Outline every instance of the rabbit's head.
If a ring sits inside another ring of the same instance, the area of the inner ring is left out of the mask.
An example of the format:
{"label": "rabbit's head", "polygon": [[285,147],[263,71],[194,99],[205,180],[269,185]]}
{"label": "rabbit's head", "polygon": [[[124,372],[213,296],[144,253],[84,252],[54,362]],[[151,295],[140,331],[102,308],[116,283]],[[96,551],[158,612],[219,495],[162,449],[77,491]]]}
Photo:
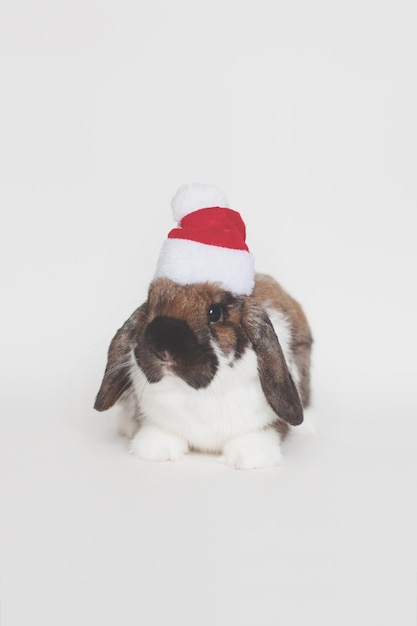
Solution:
{"label": "rabbit's head", "polygon": [[303,414],[300,398],[290,374],[278,339],[265,309],[252,296],[236,296],[215,283],[180,285],[167,278],[157,278],[151,284],[146,302],[136,310],[114,337],[109,350],[107,367],[102,384],[96,399],[95,408],[101,411],[110,407],[132,385],[132,368],[135,364],[141,369],[149,384],[157,384],[166,376],[177,377],[196,390],[209,387],[215,377],[222,377],[223,368],[232,368],[250,349],[256,353],[259,381],[268,402],[278,416],[293,426],[302,422]]}

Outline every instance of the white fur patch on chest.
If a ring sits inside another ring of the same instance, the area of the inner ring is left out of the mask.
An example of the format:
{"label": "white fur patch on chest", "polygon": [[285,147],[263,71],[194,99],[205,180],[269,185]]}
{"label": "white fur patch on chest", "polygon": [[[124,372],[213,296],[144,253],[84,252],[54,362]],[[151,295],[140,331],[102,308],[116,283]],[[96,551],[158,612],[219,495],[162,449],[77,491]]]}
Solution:
{"label": "white fur patch on chest", "polygon": [[167,375],[160,382],[150,384],[132,356],[131,376],[138,399],[141,412],[146,420],[169,432],[174,433],[187,441],[190,446],[201,450],[214,452],[222,450],[226,442],[240,434],[258,431],[275,421],[277,417],[268,403],[261,388],[257,367],[257,357],[252,349],[247,349],[242,357],[231,365],[226,358],[219,355],[219,367],[214,379],[207,388],[196,390],[175,375]]}

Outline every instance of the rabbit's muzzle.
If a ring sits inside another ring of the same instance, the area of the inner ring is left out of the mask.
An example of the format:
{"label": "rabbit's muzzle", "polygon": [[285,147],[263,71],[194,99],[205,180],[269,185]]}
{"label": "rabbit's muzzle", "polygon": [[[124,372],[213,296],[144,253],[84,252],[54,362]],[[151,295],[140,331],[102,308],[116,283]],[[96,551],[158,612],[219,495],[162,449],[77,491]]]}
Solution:
{"label": "rabbit's muzzle", "polygon": [[136,360],[150,383],[158,383],[167,375],[176,375],[192,387],[196,389],[207,387],[213,379],[218,367],[218,361],[208,335],[202,338],[198,338],[186,321],[172,317],[162,315],[153,319],[146,328],[144,333],[138,340],[134,351]]}

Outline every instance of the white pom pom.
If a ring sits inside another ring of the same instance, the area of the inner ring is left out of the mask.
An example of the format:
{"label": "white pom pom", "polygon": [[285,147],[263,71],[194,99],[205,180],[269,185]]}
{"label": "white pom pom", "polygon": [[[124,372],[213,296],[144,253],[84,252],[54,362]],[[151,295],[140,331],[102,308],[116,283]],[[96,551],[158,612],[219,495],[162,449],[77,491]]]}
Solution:
{"label": "white pom pom", "polygon": [[223,191],[217,187],[205,184],[194,183],[184,185],[178,190],[171,202],[174,219],[179,223],[184,216],[197,210],[212,207],[217,207],[230,208],[227,198]]}

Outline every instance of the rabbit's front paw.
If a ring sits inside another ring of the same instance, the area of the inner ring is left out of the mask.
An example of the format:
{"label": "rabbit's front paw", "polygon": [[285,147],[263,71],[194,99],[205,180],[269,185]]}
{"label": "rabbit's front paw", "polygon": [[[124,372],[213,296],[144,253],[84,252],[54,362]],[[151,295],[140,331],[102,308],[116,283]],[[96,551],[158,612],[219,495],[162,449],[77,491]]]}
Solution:
{"label": "rabbit's front paw", "polygon": [[164,462],[165,461],[178,461],[188,452],[188,445],[186,441],[174,434],[170,433],[150,424],[143,424],[131,441],[129,447],[129,452],[134,455],[144,460]]}
{"label": "rabbit's front paw", "polygon": [[282,463],[282,457],[280,447],[280,438],[278,433],[271,429],[263,431],[244,434],[236,437],[229,441],[225,446],[223,452],[223,460],[227,466],[237,469],[263,469],[273,467]]}

